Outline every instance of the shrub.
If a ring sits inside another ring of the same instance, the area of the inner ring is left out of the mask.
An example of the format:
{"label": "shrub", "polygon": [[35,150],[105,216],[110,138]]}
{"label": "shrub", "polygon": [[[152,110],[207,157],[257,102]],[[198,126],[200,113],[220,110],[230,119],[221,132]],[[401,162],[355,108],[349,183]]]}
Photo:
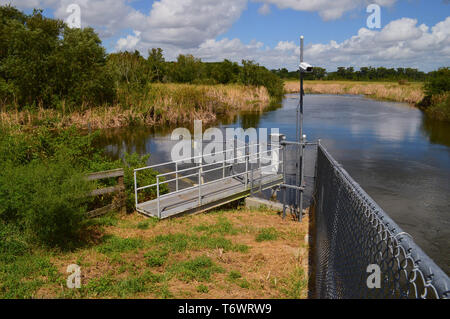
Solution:
{"label": "shrub", "polygon": [[425,94],[428,96],[434,96],[442,94],[446,92],[450,91],[450,68],[442,68],[437,71],[431,72],[429,79],[426,83],[424,87]]}
{"label": "shrub", "polygon": [[44,244],[65,247],[71,246],[72,242],[78,238],[86,221],[86,207],[88,199],[86,195],[90,189],[88,184],[80,173],[68,162],[53,162],[47,163],[33,162],[27,165],[21,166],[6,165],[0,172],[0,219],[17,223],[29,238],[35,239]]}

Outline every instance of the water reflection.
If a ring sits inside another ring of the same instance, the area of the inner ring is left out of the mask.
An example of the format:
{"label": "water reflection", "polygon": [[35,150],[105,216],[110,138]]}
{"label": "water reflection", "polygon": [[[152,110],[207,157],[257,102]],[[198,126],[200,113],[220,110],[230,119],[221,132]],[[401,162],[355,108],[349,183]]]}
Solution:
{"label": "water reflection", "polygon": [[450,127],[449,123],[444,122],[431,119],[427,117],[423,117],[422,125],[421,128],[424,133],[428,136],[431,143],[436,144],[440,144],[450,146]]}

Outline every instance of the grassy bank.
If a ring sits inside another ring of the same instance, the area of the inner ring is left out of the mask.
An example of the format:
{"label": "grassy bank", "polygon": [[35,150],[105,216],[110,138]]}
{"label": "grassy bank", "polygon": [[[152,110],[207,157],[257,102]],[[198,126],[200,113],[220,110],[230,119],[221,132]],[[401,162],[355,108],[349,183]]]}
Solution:
{"label": "grassy bank", "polygon": [[[415,105],[424,99],[423,87],[423,83],[418,83],[416,82],[400,84],[396,82],[372,82],[350,81],[304,81],[304,87],[305,93],[320,94],[346,94],[365,95],[375,99],[399,102],[403,102]],[[299,93],[299,81],[285,81],[285,91],[288,93]]]}
{"label": "grassy bank", "polygon": [[[301,223],[288,220],[282,220],[278,214],[264,209],[250,210],[241,207],[236,210],[221,211],[160,221],[144,218],[138,215],[111,215],[97,219],[95,227],[99,236],[94,236],[89,244],[70,252],[51,251],[17,245],[2,253],[0,260],[0,298],[194,298],[306,298],[308,286],[308,247],[304,240],[308,231],[308,221]],[[66,288],[67,268],[71,263],[81,266],[82,289],[70,289]]]}
{"label": "grassy bank", "polygon": [[113,105],[86,108],[82,106],[73,111],[62,103],[58,109],[9,110],[1,110],[0,115],[0,124],[9,127],[19,125],[27,127],[48,126],[46,127],[63,128],[74,126],[83,129],[91,128],[96,129],[124,127],[132,125],[179,125],[189,123],[195,119],[202,120],[206,123],[214,123],[218,118],[227,117],[233,117],[237,112],[250,110],[261,111],[270,104],[270,97],[266,88],[233,84],[227,85],[201,85],[179,84],[149,84],[145,88],[137,90],[131,90],[127,88],[118,89],[118,101]]}

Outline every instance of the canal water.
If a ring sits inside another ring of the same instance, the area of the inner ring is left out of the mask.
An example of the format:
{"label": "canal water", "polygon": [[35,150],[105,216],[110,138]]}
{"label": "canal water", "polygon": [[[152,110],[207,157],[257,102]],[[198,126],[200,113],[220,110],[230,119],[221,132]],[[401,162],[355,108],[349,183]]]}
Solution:
{"label": "canal water", "polygon": [[[361,96],[307,95],[305,101],[304,131],[309,141],[320,139],[329,151],[380,206],[407,232],[412,235],[417,244],[449,275],[450,271],[449,249],[450,245],[450,124],[429,120],[417,109],[401,103],[383,102],[372,100]],[[174,142],[170,141],[171,130],[159,129],[151,131],[147,128],[130,128],[118,130],[106,130],[102,143],[111,157],[119,157],[124,151],[151,154],[150,163],[158,163],[170,160],[170,152]],[[299,99],[297,93],[285,97],[281,106],[272,108],[264,113],[252,113],[240,114],[233,120],[219,124],[221,128],[232,127],[279,128],[280,132],[286,135],[288,140],[295,140],[296,124],[296,109]]]}

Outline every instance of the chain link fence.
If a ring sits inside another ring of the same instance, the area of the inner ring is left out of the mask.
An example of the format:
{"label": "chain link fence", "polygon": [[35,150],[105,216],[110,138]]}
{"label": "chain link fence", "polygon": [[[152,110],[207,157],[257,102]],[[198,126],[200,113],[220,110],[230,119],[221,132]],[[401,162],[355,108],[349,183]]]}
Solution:
{"label": "chain link fence", "polygon": [[371,198],[330,155],[319,143],[317,157],[317,177],[314,196],[315,234],[314,254],[315,274],[315,297],[321,298],[450,298],[450,282],[448,276],[415,244],[410,235],[403,231]]}

